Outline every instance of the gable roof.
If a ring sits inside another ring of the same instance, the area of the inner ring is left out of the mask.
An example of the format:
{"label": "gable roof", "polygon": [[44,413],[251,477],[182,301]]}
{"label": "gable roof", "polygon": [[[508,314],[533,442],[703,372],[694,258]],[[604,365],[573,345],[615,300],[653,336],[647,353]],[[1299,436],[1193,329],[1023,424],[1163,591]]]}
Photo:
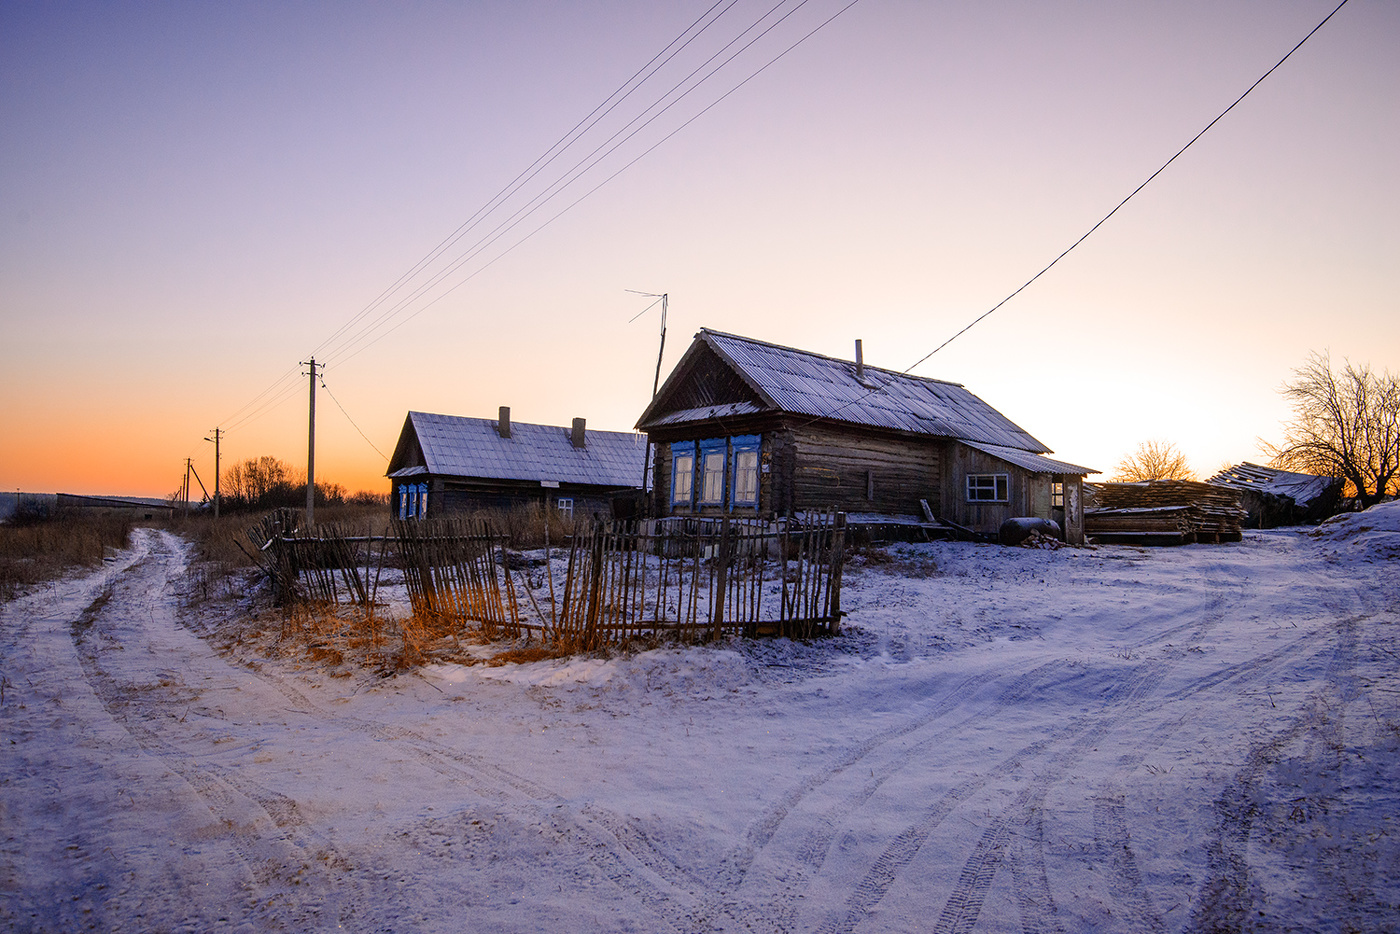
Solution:
{"label": "gable roof", "polygon": [[[640,489],[646,449],[646,437],[636,433],[587,429],[585,448],[574,448],[570,428],[511,421],[511,438],[500,437],[495,420],[409,411],[386,476],[394,479],[423,474],[501,480],[543,481]],[[405,465],[416,443],[424,462],[420,465]]]}
{"label": "gable roof", "polygon": [[[856,379],[856,363],[703,328],[643,415],[636,426],[642,430],[736,414],[785,413],[869,427],[977,442],[1036,453],[1050,453],[1050,449],[960,384],[906,374],[865,365],[863,381]],[[678,390],[702,355],[713,353],[740,377],[755,397],[749,401],[728,400],[709,406],[688,407],[677,405]]]}

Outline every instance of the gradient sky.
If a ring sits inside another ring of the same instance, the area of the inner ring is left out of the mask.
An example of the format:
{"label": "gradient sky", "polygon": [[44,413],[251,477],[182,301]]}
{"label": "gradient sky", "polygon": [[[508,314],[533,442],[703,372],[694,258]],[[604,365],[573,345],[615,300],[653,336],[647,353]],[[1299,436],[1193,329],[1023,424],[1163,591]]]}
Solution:
{"label": "gradient sky", "polygon": [[[179,485],[186,456],[212,481],[211,429],[225,428],[224,462],[268,454],[305,467],[306,387],[296,364],[314,353],[330,363],[318,402],[317,478],[382,491],[385,460],[409,409],[492,418],[503,403],[518,421],[630,429],[650,396],[659,319],[631,289],[671,294],[666,372],[702,325],[849,359],[859,337],[868,363],[903,370],[1014,290],[1107,213],[1316,25],[1336,2],[958,3],[863,0],[550,224],[544,222],[691,118],[844,6],[846,0],[812,0],[555,198],[458,269],[357,345],[334,335],[703,14],[710,2],[2,4],[0,18],[0,489],[166,495]],[[963,383],[1068,460],[1107,471],[1144,439],[1172,440],[1204,475],[1231,461],[1257,460],[1290,411],[1276,390],[1313,351],[1400,371],[1400,3],[1353,0],[1275,74],[1075,252],[1013,301],[914,371]],[[442,259],[456,257],[761,16],[777,1],[742,0]]]}

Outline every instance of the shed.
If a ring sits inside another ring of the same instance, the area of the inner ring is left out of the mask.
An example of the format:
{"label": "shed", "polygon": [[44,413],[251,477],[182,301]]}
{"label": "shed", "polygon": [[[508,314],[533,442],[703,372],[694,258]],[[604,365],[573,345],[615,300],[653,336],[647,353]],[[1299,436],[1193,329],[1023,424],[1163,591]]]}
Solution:
{"label": "shed", "polygon": [[924,500],[936,519],[992,536],[1008,517],[1037,517],[1057,520],[1070,542],[1082,541],[1082,477],[1098,471],[1049,458],[1050,449],[961,385],[864,365],[859,341],[854,362],[702,328],[637,423],[654,445],[653,507],[657,515],[724,515],[790,516],[809,511],[836,509],[859,515],[919,519]]}
{"label": "shed", "polygon": [[643,434],[587,429],[584,418],[575,419],[570,427],[512,422],[509,407],[501,406],[496,420],[409,411],[386,473],[392,484],[390,508],[403,519],[485,509],[508,509],[517,505],[548,504],[571,514],[581,512],[610,515],[614,495],[642,489],[646,446]]}
{"label": "shed", "polygon": [[1224,469],[1209,479],[1208,483],[1237,491],[1248,514],[1246,524],[1252,528],[1267,528],[1304,523],[1316,523],[1334,514],[1341,499],[1343,484],[1341,479],[1287,471],[1244,462]]}

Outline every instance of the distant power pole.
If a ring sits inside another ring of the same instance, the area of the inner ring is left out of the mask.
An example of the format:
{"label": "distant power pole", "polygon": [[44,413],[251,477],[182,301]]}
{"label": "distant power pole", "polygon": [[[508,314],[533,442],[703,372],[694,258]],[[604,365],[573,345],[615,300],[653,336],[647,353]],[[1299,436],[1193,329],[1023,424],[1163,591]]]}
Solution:
{"label": "distant power pole", "polygon": [[221,432],[220,428],[214,428],[212,438],[205,438],[206,441],[212,441],[215,445],[215,465],[214,476],[215,488],[213,500],[214,512],[214,517],[217,521],[219,516],[220,502],[220,444]]}
{"label": "distant power pole", "polygon": [[[306,499],[306,523],[309,528],[314,522],[314,501],[315,483],[314,476],[316,383],[318,365],[313,357],[301,364],[309,367],[310,384],[309,397],[308,463]],[[324,369],[323,363],[320,369]]]}

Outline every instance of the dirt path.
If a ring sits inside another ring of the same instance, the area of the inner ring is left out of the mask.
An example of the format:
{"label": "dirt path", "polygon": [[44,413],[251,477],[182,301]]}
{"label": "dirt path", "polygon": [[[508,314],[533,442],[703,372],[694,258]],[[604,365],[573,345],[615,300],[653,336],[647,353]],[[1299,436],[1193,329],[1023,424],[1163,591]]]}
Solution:
{"label": "dirt path", "polygon": [[[174,586],[186,572],[186,546],[170,534],[140,529],[130,550],[95,574],[34,593],[0,610],[0,923],[6,931],[632,930],[659,931],[1165,931],[1395,929],[1400,734],[1396,590],[1365,568],[1330,565],[1302,540],[1264,537],[1237,548],[1051,556],[968,549],[938,553],[950,578],[916,591],[897,578],[852,581],[853,620],[884,653],[835,646],[680,651],[576,666],[606,679],[546,687],[440,671],[387,680],[341,679],[223,648],[183,627]],[[961,649],[929,649],[953,620],[974,628]]]}

